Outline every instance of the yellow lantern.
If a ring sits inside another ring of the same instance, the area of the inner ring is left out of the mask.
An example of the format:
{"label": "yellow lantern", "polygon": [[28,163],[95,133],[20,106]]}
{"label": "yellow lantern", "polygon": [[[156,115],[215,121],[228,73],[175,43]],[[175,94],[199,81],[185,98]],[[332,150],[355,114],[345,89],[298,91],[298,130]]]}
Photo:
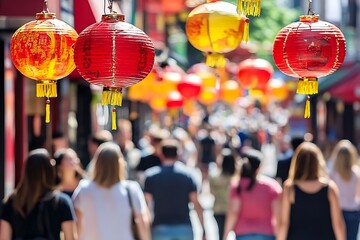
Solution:
{"label": "yellow lantern", "polygon": [[198,97],[198,101],[203,104],[205,105],[209,105],[214,103],[218,100],[218,96],[217,92],[215,88],[207,87],[203,88],[202,89],[199,96]]}
{"label": "yellow lantern", "polygon": [[278,101],[282,101],[286,99],[288,96],[289,92],[288,87],[285,82],[281,79],[270,79],[270,80],[267,85],[267,95],[271,98]]}
{"label": "yellow lantern", "polygon": [[202,87],[205,88],[207,87],[212,88],[216,88],[217,82],[217,78],[215,74],[211,72],[206,72],[202,71],[204,72],[197,72],[196,75],[200,77],[202,80]]}
{"label": "yellow lantern", "polygon": [[149,103],[150,106],[152,110],[154,110],[156,112],[160,112],[166,110],[166,99],[164,98],[160,98],[154,97],[156,98],[151,99]]}
{"label": "yellow lantern", "polygon": [[240,15],[237,13],[236,6],[230,3],[220,1],[216,2],[206,3],[194,8],[189,14],[186,23],[186,32],[189,42],[197,49],[207,54],[206,64],[212,67],[225,67],[225,59],[223,54],[235,50],[239,45],[242,40],[247,41],[248,39],[249,19],[244,15]]}
{"label": "yellow lantern", "polygon": [[242,95],[242,91],[240,87],[238,82],[234,80],[228,80],[220,85],[220,94],[219,98],[222,100],[227,103],[232,104]]}
{"label": "yellow lantern", "polygon": [[265,94],[263,90],[259,89],[250,89],[249,91],[249,95],[252,99],[257,100],[262,104],[264,105],[268,103],[268,98]]}
{"label": "yellow lantern", "polygon": [[74,57],[74,45],[78,37],[78,35],[74,29],[64,22],[57,19],[55,13],[51,13],[47,8],[46,0],[44,3],[44,10],[40,13],[36,13],[36,19],[21,26],[12,36],[10,46],[10,51],[13,64],[24,76],[37,81],[36,88],[36,97],[46,97],[46,111],[45,122],[50,123],[50,102],[49,98],[57,97],[57,92],[56,81],[67,76],[75,69]]}

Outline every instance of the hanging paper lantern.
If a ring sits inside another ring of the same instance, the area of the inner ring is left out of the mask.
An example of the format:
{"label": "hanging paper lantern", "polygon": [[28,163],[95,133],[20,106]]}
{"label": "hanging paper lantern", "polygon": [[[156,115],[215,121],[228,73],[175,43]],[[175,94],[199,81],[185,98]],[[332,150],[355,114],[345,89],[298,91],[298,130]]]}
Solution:
{"label": "hanging paper lantern", "polygon": [[286,83],[281,79],[274,78],[269,80],[266,90],[266,95],[267,95],[274,100],[278,101],[282,101],[286,99],[288,97],[289,93],[288,87]]}
{"label": "hanging paper lantern", "polygon": [[[137,83],[145,78],[153,68],[155,54],[152,41],[143,31],[128,23],[124,22],[124,15],[112,13],[103,15],[101,22],[92,24],[80,33],[79,37],[75,45],[75,60],[76,66],[81,76],[89,82],[103,87],[102,100],[103,105],[121,106],[122,102],[122,89]],[[113,107],[112,116],[112,129],[116,129],[116,109]]]}
{"label": "hanging paper lantern", "polygon": [[36,97],[46,97],[46,113],[45,122],[50,123],[50,102],[49,98],[57,97],[57,90],[56,81],[69,75],[75,68],[73,57],[73,46],[78,36],[75,30],[70,26],[64,22],[57,19],[55,13],[50,13],[45,5],[44,11],[36,14],[36,20],[27,23],[19,28],[12,36],[10,44],[10,50],[12,61],[15,67],[25,76],[36,81]]}
{"label": "hanging paper lantern", "polygon": [[153,91],[149,91],[149,90],[158,77],[156,71],[152,70],[145,79],[135,84],[128,88],[127,94],[126,96],[129,100],[134,101],[139,101],[146,102],[151,99],[154,95]]}
{"label": "hanging paper lantern", "polygon": [[258,88],[260,89],[265,88],[267,83],[270,79],[274,71],[272,65],[267,61],[263,59],[257,58],[255,59],[248,59],[241,62],[240,61],[238,72],[238,80],[243,88],[250,89],[254,88]]}
{"label": "hanging paper lantern", "polygon": [[166,100],[166,104],[167,108],[181,108],[183,105],[184,100],[183,99],[182,95],[177,91],[173,91],[169,93]]}
{"label": "hanging paper lantern", "polygon": [[193,98],[199,95],[202,85],[202,79],[198,76],[194,74],[187,74],[177,86],[177,89],[184,98]]}
{"label": "hanging paper lantern", "polygon": [[[302,15],[299,22],[290,24],[282,29],[277,35],[274,41],[273,50],[273,55],[275,63],[280,71],[290,76],[299,78],[297,90],[297,93],[310,95],[318,93],[318,85],[317,78],[331,74],[337,70],[344,61],[346,50],[346,45],[344,36],[338,28],[332,24],[324,21],[319,21],[318,15]],[[310,117],[310,103],[308,100],[306,104],[304,116],[306,118]]]}
{"label": "hanging paper lantern", "polygon": [[251,99],[259,101],[262,105],[264,105],[268,103],[268,98],[266,94],[265,94],[263,90],[257,89],[250,89],[248,93],[248,95],[249,95]]}
{"label": "hanging paper lantern", "polygon": [[242,95],[242,91],[239,85],[239,83],[233,80],[228,80],[220,85],[220,89],[219,98],[223,101],[227,103],[232,104]]}
{"label": "hanging paper lantern", "polygon": [[186,32],[189,42],[197,49],[207,54],[206,64],[212,67],[223,67],[225,64],[225,59],[223,54],[231,51],[237,48],[242,40],[247,41],[248,37],[249,19],[243,15],[239,15],[236,11],[236,6],[230,3],[219,1],[218,2],[206,3],[199,6],[192,10],[189,14],[186,23]]}
{"label": "hanging paper lantern", "polygon": [[155,112],[160,112],[166,110],[166,108],[167,100],[165,98],[161,98],[155,97],[150,100],[149,104],[152,110],[157,111]]}
{"label": "hanging paper lantern", "polygon": [[207,87],[203,87],[201,91],[199,96],[198,97],[198,101],[203,104],[205,105],[209,105],[215,103],[218,99],[218,94],[215,88]]}
{"label": "hanging paper lantern", "polygon": [[185,99],[184,102],[183,107],[182,109],[184,114],[188,116],[194,115],[192,114],[195,112],[196,108],[196,104],[194,99]]}
{"label": "hanging paper lantern", "polygon": [[241,14],[256,16],[259,16],[261,11],[261,0],[238,0],[237,9],[238,13]]}

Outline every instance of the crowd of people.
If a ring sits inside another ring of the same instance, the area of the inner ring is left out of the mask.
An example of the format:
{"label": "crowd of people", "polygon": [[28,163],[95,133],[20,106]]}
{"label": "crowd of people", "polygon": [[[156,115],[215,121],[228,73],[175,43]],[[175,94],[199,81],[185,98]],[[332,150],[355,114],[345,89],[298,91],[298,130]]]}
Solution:
{"label": "crowd of people", "polygon": [[267,157],[255,143],[263,142],[237,129],[219,129],[205,122],[194,132],[178,127],[169,130],[158,126],[150,127],[138,143],[132,142],[130,121],[120,120],[120,131],[112,133],[103,130],[93,135],[89,140],[89,153],[92,159],[87,166],[83,166],[75,150],[70,148],[61,148],[51,153],[43,147],[30,151],[25,162],[23,177],[16,188],[3,202],[0,226],[0,240],[50,240],[71,239],[92,240],[132,239],[151,240],[190,240],[195,238],[190,212],[195,212],[203,231],[203,239],[209,238],[204,221],[204,208],[201,201],[201,195],[210,194],[215,198],[212,210],[217,226],[218,239],[228,239],[232,232],[237,240],[332,240],[356,240],[360,221],[360,179],[359,156],[356,148],[349,140],[342,140],[337,143],[330,157],[326,159],[318,146],[305,138],[283,139],[276,142],[278,159],[276,176],[265,176],[261,171],[263,161]]}

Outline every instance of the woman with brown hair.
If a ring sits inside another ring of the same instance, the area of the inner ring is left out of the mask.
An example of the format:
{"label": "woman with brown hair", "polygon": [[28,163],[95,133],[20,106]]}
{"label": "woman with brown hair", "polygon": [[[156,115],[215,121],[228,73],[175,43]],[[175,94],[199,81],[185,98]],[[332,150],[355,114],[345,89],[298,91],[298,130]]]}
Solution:
{"label": "woman with brown hair", "polygon": [[278,240],[323,240],[345,240],[346,238],[344,221],[342,217],[339,201],[339,194],[337,186],[327,177],[326,170],[325,161],[320,149],[314,144],[310,142],[303,142],[296,150],[291,163],[288,180],[285,181],[283,194],[282,198],[279,231],[277,237]]}
{"label": "woman with brown hair", "polygon": [[348,140],[345,139],[338,142],[335,147],[332,154],[333,168],[330,175],[331,179],[336,183],[339,189],[340,195],[340,207],[341,207],[345,222],[347,235],[347,240],[356,240],[358,233],[360,218],[360,179],[359,158],[357,150],[355,146]]}
{"label": "woman with brown hair", "polygon": [[55,169],[56,167],[56,172],[57,176],[56,181],[56,189],[63,192],[71,197],[74,191],[78,185],[80,180],[84,177],[85,173],[81,166],[80,160],[77,154],[73,149],[69,148],[58,149],[54,154],[54,158],[56,162]]}
{"label": "woman with brown hair", "polygon": [[142,240],[146,240],[150,239],[149,215],[144,196],[139,184],[135,181],[125,180],[125,162],[119,146],[111,142],[106,142],[99,146],[92,161],[93,166],[92,170],[90,180],[81,180],[78,187],[73,194],[73,198],[77,219],[79,238],[85,240],[105,240],[114,239],[133,240],[134,236],[131,230],[131,217],[133,213],[136,224],[138,236]]}
{"label": "woman with brown hair", "polygon": [[71,200],[68,196],[63,193],[53,190],[55,186],[55,173],[50,156],[46,149],[37,149],[30,152],[26,161],[24,174],[19,184],[16,189],[4,203],[2,218],[0,224],[0,240],[21,239],[37,239],[60,240],[60,232],[63,232],[65,240],[75,240],[74,212]]}

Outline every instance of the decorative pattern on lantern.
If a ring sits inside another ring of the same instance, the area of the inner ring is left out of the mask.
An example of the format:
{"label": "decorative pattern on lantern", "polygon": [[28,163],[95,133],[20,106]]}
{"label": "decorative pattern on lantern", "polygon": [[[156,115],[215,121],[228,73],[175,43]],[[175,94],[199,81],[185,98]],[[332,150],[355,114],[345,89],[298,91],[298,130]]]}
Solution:
{"label": "decorative pattern on lantern", "polygon": [[36,97],[46,97],[46,107],[45,122],[50,123],[50,102],[49,98],[57,97],[57,92],[56,81],[69,75],[75,68],[73,57],[73,46],[75,43],[78,35],[74,29],[64,22],[57,19],[55,14],[48,11],[45,1],[44,11],[36,14],[36,20],[27,23],[20,27],[12,36],[10,44],[10,50],[12,61],[15,67],[25,76],[36,81]]}
{"label": "decorative pattern on lantern", "polygon": [[[319,21],[318,15],[302,15],[299,22],[290,24],[282,29],[277,35],[274,41],[273,50],[273,55],[275,63],[280,71],[290,76],[299,78],[297,90],[297,93],[310,95],[318,93],[318,85],[317,78],[331,74],[337,70],[343,62],[346,54],[346,44],[344,36],[338,28],[332,24],[324,21]],[[310,103],[307,99],[304,116],[306,118],[310,117]]]}
{"label": "decorative pattern on lantern", "polygon": [[[77,41],[75,45],[75,54],[74,58],[77,69],[82,77],[89,82],[103,87],[102,100],[103,105],[121,106],[122,102],[122,89],[137,83],[142,80],[149,74],[153,67],[155,54],[153,44],[151,40],[143,31],[128,23],[124,22],[124,15],[113,13],[102,15],[101,22],[92,24],[80,33]],[[116,129],[116,110],[113,106],[112,113],[112,130]]]}
{"label": "decorative pattern on lantern", "polygon": [[236,6],[230,3],[219,1],[218,2],[206,3],[199,6],[192,10],[189,14],[186,23],[186,32],[189,42],[197,49],[207,54],[206,60],[206,64],[212,67],[223,67],[225,64],[225,59],[223,54],[232,51],[237,48],[242,40],[247,41],[248,39],[249,23],[249,19],[243,15],[239,15],[236,10]]}
{"label": "decorative pattern on lantern", "polygon": [[274,70],[271,64],[267,61],[263,59],[258,58],[256,59],[247,59],[241,62],[240,62],[239,66],[238,75],[238,80],[240,83],[242,88],[251,89],[255,88],[259,89],[263,89],[265,88],[267,83],[270,79],[272,76]]}

